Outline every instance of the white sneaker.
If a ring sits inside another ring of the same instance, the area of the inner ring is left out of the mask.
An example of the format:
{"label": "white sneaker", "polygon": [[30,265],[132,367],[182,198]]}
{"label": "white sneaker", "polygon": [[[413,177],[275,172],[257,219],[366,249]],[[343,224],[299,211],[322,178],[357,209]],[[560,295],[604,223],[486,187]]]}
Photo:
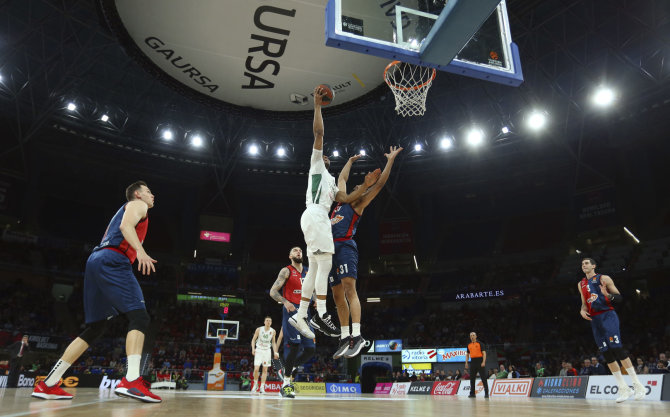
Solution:
{"label": "white sneaker", "polygon": [[289,324],[295,328],[305,337],[309,339],[314,339],[315,335],[308,325],[306,317],[298,317],[297,313],[288,319]]}
{"label": "white sneaker", "polygon": [[643,399],[646,395],[646,388],[643,384],[639,383],[635,383],[633,384],[634,390],[634,396],[635,400],[639,400]]}
{"label": "white sneaker", "polygon": [[630,387],[627,386],[623,389],[619,389],[620,394],[619,396],[616,400],[617,404],[625,401],[631,397],[634,393],[634,392]]}
{"label": "white sneaker", "polygon": [[267,393],[266,392],[264,388],[263,387],[260,391],[261,396],[262,395]]}

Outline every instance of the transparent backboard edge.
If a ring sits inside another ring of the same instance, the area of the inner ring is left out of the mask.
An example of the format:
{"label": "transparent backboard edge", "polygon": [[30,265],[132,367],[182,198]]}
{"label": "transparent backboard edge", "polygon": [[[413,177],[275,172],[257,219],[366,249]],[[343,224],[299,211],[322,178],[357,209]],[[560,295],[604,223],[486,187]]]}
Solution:
{"label": "transparent backboard edge", "polygon": [[205,332],[205,339],[210,340],[218,340],[217,336],[212,337],[208,336],[208,331],[211,323],[216,324],[227,324],[236,325],[236,331],[234,335],[227,335],[226,340],[238,340],[239,336],[239,325],[240,327],[239,321],[227,320],[207,319],[206,327]]}
{"label": "transparent backboard edge", "polygon": [[409,51],[400,47],[395,43],[378,40],[373,40],[366,37],[349,33],[345,35],[342,29],[341,13],[337,13],[341,8],[341,0],[329,0],[326,7],[325,20],[325,29],[326,45],[359,53],[363,53],[424,66],[447,72],[512,86],[518,86],[523,83],[523,74],[518,47],[511,39],[509,22],[504,0],[497,7],[499,21],[503,30],[503,46],[510,59],[508,68],[482,64],[477,64],[463,60],[455,59],[447,66],[433,64],[422,60],[418,51]]}

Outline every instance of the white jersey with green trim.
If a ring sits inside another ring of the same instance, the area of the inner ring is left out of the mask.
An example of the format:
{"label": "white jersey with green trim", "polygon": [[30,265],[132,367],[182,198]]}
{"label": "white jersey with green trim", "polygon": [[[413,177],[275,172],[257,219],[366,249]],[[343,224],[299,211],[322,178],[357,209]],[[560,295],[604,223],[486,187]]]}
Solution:
{"label": "white jersey with green trim", "polygon": [[272,346],[272,340],[275,333],[275,330],[272,328],[266,331],[264,326],[259,327],[259,334],[256,340],[256,347],[255,345],[256,350],[270,350]]}
{"label": "white jersey with green trim", "polygon": [[314,149],[311,156],[308,184],[306,195],[306,206],[315,205],[324,207],[327,213],[331,207],[338,189],[334,177],[328,171],[323,160],[323,151]]}

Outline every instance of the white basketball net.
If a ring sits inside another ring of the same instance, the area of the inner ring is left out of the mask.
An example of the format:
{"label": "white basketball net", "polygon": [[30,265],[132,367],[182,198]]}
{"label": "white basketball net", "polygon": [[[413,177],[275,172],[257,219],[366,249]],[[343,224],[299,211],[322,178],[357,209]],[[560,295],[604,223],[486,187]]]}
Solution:
{"label": "white basketball net", "polygon": [[385,81],[392,91],[394,95],[396,104],[395,109],[398,114],[402,116],[422,116],[426,109],[425,105],[426,101],[427,93],[436,75],[436,70],[431,68],[411,64],[398,61],[392,61],[386,68],[384,72]]}

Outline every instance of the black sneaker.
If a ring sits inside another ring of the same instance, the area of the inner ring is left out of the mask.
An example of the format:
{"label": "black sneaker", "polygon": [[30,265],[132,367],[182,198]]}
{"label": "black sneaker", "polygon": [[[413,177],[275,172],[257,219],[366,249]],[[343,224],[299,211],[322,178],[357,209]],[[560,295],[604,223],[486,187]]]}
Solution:
{"label": "black sneaker", "polygon": [[475,398],[475,395],[474,394],[470,394],[469,396],[468,394],[468,398]]}
{"label": "black sneaker", "polygon": [[272,367],[275,371],[280,379],[281,380],[285,379],[284,378],[284,366],[280,356],[280,359],[272,359]]}
{"label": "black sneaker", "polygon": [[490,398],[489,397],[489,395],[487,392],[484,397],[486,399]]}
{"label": "black sneaker", "polygon": [[352,337],[349,349],[348,349],[344,355],[347,358],[352,358],[358,355],[364,347],[366,345],[367,341],[360,336]]}
{"label": "black sneaker", "polygon": [[283,386],[280,391],[280,395],[285,398],[295,398],[295,392],[294,388],[292,384],[288,384],[284,386]]}
{"label": "black sneaker", "polygon": [[343,356],[348,349],[350,348],[350,343],[352,339],[350,335],[349,337],[340,340],[340,344],[338,348],[334,354],[332,355],[333,359],[337,359]]}
{"label": "black sneaker", "polygon": [[328,313],[324,313],[324,315],[320,317],[317,313],[313,315],[310,321],[310,325],[314,328],[320,331],[326,335],[332,337],[340,337],[341,333],[340,329],[332,322],[331,317]]}

